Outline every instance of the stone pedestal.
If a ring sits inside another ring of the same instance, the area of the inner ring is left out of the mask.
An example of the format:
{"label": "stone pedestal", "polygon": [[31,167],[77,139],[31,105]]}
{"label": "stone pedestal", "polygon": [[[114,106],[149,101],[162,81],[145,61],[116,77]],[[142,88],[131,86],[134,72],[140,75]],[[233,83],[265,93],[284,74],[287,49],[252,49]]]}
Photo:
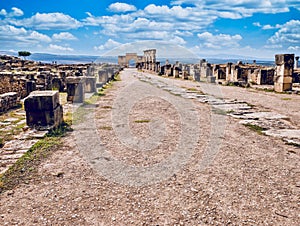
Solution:
{"label": "stone pedestal", "polygon": [[97,83],[104,84],[108,81],[108,71],[103,69],[104,70],[99,70],[98,72],[98,76]]}
{"label": "stone pedestal", "polygon": [[207,78],[207,82],[210,83],[215,83],[216,81],[216,77],[214,76],[208,76]]}
{"label": "stone pedestal", "polygon": [[193,77],[195,81],[200,81],[200,71],[196,69],[195,71],[194,69],[194,72]]}
{"label": "stone pedestal", "polygon": [[84,79],[81,77],[68,77],[66,78],[67,90],[67,101],[70,101],[76,103],[83,103],[85,98],[85,79]]}
{"label": "stone pedestal", "polygon": [[38,129],[58,127],[63,121],[63,109],[59,102],[59,91],[33,91],[24,101],[24,105],[26,113],[26,122],[29,127],[33,127]]}
{"label": "stone pedestal", "polygon": [[182,79],[187,80],[188,80],[188,72],[187,71],[183,71],[182,74]]}
{"label": "stone pedestal", "polygon": [[173,77],[175,78],[179,78],[179,70],[175,69],[173,71]]}
{"label": "stone pedestal", "polygon": [[276,71],[276,73],[274,79],[274,88],[275,92],[282,92],[292,90],[292,79],[294,64],[294,54],[277,54],[279,55],[275,55]]}
{"label": "stone pedestal", "polygon": [[94,77],[86,77],[85,80],[85,92],[89,93],[93,93],[96,92],[96,78]]}

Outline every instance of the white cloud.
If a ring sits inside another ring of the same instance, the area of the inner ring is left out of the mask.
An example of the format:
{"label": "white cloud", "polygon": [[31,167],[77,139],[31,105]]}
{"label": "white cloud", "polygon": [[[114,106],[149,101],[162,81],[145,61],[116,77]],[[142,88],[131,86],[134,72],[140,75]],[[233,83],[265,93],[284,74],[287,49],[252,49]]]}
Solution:
{"label": "white cloud", "polygon": [[132,5],[124,3],[123,3],[118,2],[114,3],[110,5],[109,5],[108,9],[113,12],[126,12],[135,11],[138,9],[133,5]]}
{"label": "white cloud", "polygon": [[77,20],[73,18],[68,15],[61,13],[37,13],[33,16],[22,20],[11,21],[14,25],[21,26],[43,30],[59,29],[66,30],[79,28],[79,27],[83,25]]}
{"label": "white cloud", "polygon": [[58,51],[62,51],[71,52],[75,50],[69,47],[60,46],[58,45],[50,44],[48,48],[51,50]]}
{"label": "white cloud", "polygon": [[23,27],[19,28],[9,25],[2,25],[4,26],[0,26],[0,39],[7,44],[9,44],[13,46],[16,45],[20,44],[20,45],[28,43],[35,44],[37,44],[43,42],[51,42],[51,38],[48,36],[44,34],[40,33],[36,31],[28,31],[24,28]]}
{"label": "white cloud", "polygon": [[298,20],[291,20],[286,23],[280,26],[282,27],[270,38],[269,37],[268,43],[273,44],[280,44],[284,46],[296,45],[300,45],[300,21]]}
{"label": "white cloud", "polygon": [[19,17],[24,15],[24,13],[21,9],[14,7],[11,8],[12,11],[8,13],[5,9],[1,9],[0,14],[1,16],[10,17],[10,18],[13,17]]}
{"label": "white cloud", "polygon": [[33,40],[44,42],[51,42],[51,38],[46,35],[40,33],[36,31],[33,31],[29,34],[28,39]]}
{"label": "white cloud", "polygon": [[261,22],[254,22],[253,25],[257,27],[261,27],[263,26],[259,23]]}
{"label": "white cloud", "polygon": [[99,46],[95,46],[94,49],[97,50],[110,50],[115,48],[121,45],[122,45],[122,44],[111,39],[110,39],[104,44]]}
{"label": "white cloud", "polygon": [[265,45],[264,48],[269,49],[281,49],[284,47],[281,45]]}
{"label": "white cloud", "polygon": [[299,51],[300,50],[300,46],[290,46],[289,45],[288,50],[296,51]]}
{"label": "white cloud", "polygon": [[156,14],[154,15],[161,14],[169,14],[171,10],[170,9],[169,7],[165,5],[161,6],[156,6],[155,4],[151,4],[147,6],[146,6],[144,10],[146,13],[151,14]]}
{"label": "white cloud", "polygon": [[2,37],[5,36],[10,36],[23,35],[27,34],[27,33],[26,29],[22,27],[23,28],[19,28],[9,25],[3,25],[5,26],[0,26],[0,34]]}
{"label": "white cloud", "polygon": [[13,17],[17,17],[22,16],[24,15],[23,11],[21,9],[14,7],[12,7],[12,11],[9,15]]}
{"label": "white cloud", "polygon": [[172,43],[178,45],[185,45],[186,43],[186,41],[182,38],[177,36],[173,36],[175,37],[170,39],[170,43]]}
{"label": "white cloud", "polygon": [[265,25],[261,28],[264,30],[277,29],[281,28],[281,25],[277,24],[274,26],[268,24],[266,25]]}
{"label": "white cloud", "polygon": [[236,0],[238,1],[226,0],[221,1],[213,0],[205,0],[201,1],[195,0],[175,0],[170,2],[173,5],[178,5],[191,4],[195,6],[200,10],[208,10],[213,13],[214,12],[219,16],[225,18],[237,19],[238,18],[249,17],[256,13],[273,13],[288,12],[291,7],[300,9],[300,2],[293,0],[263,0],[265,1],[257,0]]}
{"label": "white cloud", "polygon": [[53,34],[52,37],[53,39],[58,41],[65,40],[76,40],[77,38],[75,36],[68,32],[61,32],[57,34]]}
{"label": "white cloud", "polygon": [[241,35],[234,35],[232,36],[227,34],[223,34],[213,35],[214,34],[207,32],[205,32],[197,35],[201,42],[200,46],[204,46],[204,47],[216,49],[220,49],[223,47],[231,47],[229,48],[238,47],[239,45],[238,41],[242,40],[242,39]]}
{"label": "white cloud", "polygon": [[2,16],[6,16],[7,15],[7,11],[5,9],[1,9],[0,14]]}

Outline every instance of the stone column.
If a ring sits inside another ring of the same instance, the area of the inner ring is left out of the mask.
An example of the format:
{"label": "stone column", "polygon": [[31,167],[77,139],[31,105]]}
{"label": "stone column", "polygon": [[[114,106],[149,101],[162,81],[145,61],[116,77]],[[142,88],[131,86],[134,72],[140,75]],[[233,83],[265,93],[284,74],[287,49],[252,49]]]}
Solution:
{"label": "stone column", "polygon": [[232,68],[232,63],[228,63],[226,67],[226,81],[231,81],[232,79],[232,73],[231,66]]}
{"label": "stone column", "polygon": [[294,63],[294,54],[276,54],[275,57],[276,69],[276,73],[274,79],[274,90],[277,92],[282,92],[292,90],[292,79]]}

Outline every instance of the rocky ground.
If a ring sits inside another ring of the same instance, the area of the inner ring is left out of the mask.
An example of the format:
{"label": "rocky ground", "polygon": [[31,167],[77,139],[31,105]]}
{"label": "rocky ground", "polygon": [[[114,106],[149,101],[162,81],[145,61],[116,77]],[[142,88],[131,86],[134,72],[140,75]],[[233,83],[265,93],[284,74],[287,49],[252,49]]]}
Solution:
{"label": "rocky ground", "polygon": [[0,225],[199,225],[298,225],[300,221],[299,200],[300,183],[299,166],[299,147],[287,144],[279,138],[261,134],[241,124],[243,118],[233,117],[261,112],[270,112],[286,116],[262,121],[274,120],[265,127],[273,128],[274,121],[282,122],[283,127],[288,126],[296,132],[299,128],[300,95],[278,94],[244,88],[211,86],[194,82],[163,78],[126,69],[121,75],[121,79],[95,104],[86,105],[81,112],[77,112],[74,132],[63,138],[63,145],[49,157],[40,163],[37,173],[29,183],[23,183],[13,189],[0,194]]}

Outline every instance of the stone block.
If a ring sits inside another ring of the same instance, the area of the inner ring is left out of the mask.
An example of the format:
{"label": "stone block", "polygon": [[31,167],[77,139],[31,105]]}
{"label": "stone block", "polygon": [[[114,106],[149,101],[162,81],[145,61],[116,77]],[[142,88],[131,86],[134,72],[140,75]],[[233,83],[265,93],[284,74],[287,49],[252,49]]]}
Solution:
{"label": "stone block", "polygon": [[56,109],[48,110],[44,110],[44,111],[32,109],[33,110],[27,110],[26,113],[26,122],[29,127],[41,128],[42,127],[58,127],[63,121],[63,109],[61,105],[60,105],[55,108]]}
{"label": "stone block", "polygon": [[85,79],[78,77],[67,77],[66,81],[67,85],[67,101],[69,101],[77,103],[81,103],[84,101],[85,87],[85,83],[84,85]]}
{"label": "stone block", "polygon": [[214,76],[208,76],[207,78],[207,82],[210,83],[215,83],[216,79],[216,77]]}
{"label": "stone block", "polygon": [[59,102],[59,91],[33,91],[26,99],[25,97],[24,103],[26,114],[26,122],[29,127],[33,127],[39,129],[43,129],[44,127],[49,128],[58,127],[62,123],[63,119],[63,109]]}
{"label": "stone block", "polygon": [[286,64],[287,65],[291,65],[292,68],[294,64],[294,54],[278,54],[276,55],[275,56],[275,64],[278,65]]}
{"label": "stone block", "polygon": [[81,77],[77,77],[71,76],[72,77],[67,77],[66,79],[66,83],[69,84],[77,84],[81,82],[82,78]]}
{"label": "stone block", "polygon": [[292,83],[274,83],[274,91],[277,92],[281,92],[288,91],[292,90]]}
{"label": "stone block", "polygon": [[52,110],[56,108],[59,104],[59,92],[57,91],[34,91],[30,93],[30,94],[24,101],[25,112],[26,111],[32,111],[33,109],[36,111],[43,111]]}
{"label": "stone block", "polygon": [[101,83],[106,83],[108,80],[108,71],[106,70],[99,70],[98,73],[98,81],[96,82]]}
{"label": "stone block", "polygon": [[94,77],[86,77],[85,80],[85,92],[89,93],[93,93],[96,92],[96,78]]}

